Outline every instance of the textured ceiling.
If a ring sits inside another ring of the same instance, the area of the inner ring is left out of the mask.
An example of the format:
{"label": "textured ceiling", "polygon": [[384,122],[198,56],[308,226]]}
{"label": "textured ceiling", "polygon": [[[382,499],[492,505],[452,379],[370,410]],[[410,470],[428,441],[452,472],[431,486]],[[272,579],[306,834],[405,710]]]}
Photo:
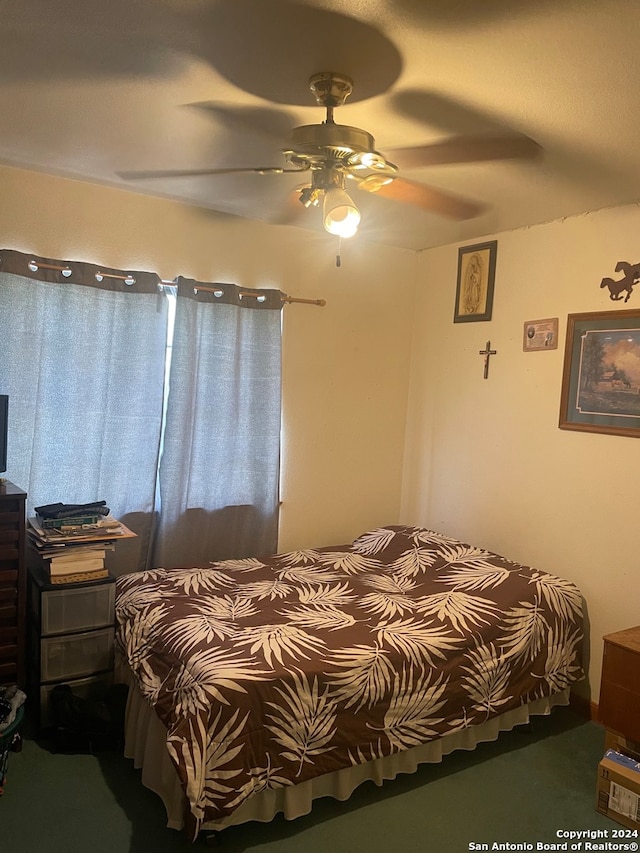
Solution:
{"label": "textured ceiling", "polygon": [[[287,201],[301,176],[247,173],[125,182],[118,174],[124,171],[269,166],[285,165],[282,150],[291,127],[321,122],[325,117],[308,90],[308,77],[320,71],[336,71],[354,79],[354,94],[335,113],[336,122],[369,130],[380,150],[431,143],[462,135],[517,133],[533,138],[544,150],[539,159],[497,161],[401,169],[401,176],[483,205],[482,214],[461,222],[358,190],[354,196],[363,214],[357,239],[420,250],[640,199],[639,10],[631,0],[331,0],[88,0],[0,0],[0,162],[182,200],[209,210],[272,222],[289,222]],[[296,204],[295,226],[320,229],[320,212]]]}

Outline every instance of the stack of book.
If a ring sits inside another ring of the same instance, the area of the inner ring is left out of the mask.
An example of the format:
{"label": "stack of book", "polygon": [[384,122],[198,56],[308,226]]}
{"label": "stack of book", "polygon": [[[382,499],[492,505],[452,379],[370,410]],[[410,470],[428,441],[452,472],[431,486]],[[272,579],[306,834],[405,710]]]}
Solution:
{"label": "stack of book", "polygon": [[94,580],[108,577],[105,559],[108,552],[114,550],[116,540],[135,535],[111,516],[77,516],[55,519],[48,519],[37,515],[28,519],[27,536],[30,563],[40,568],[52,584],[64,584]]}

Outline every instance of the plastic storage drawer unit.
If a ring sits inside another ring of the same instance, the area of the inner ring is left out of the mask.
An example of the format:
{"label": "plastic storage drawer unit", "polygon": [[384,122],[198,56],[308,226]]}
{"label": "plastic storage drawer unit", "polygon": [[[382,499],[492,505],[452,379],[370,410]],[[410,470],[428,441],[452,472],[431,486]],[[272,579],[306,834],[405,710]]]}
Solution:
{"label": "plastic storage drawer unit", "polygon": [[[113,685],[114,677],[112,672],[106,672],[102,674],[79,679],[65,681],[75,696],[86,700],[103,698],[108,688]],[[47,684],[42,684],[40,688],[40,727],[45,728],[54,725],[54,721],[50,706],[50,697],[53,690],[58,686],[60,682]]]}
{"label": "plastic storage drawer unit", "polygon": [[34,615],[38,617],[37,608],[40,607],[40,630],[42,635],[48,635],[90,630],[97,625],[105,625],[112,623],[115,603],[115,585],[110,583],[103,585],[68,587],[63,590],[47,590],[45,595],[33,597]]}
{"label": "plastic storage drawer unit", "polygon": [[37,704],[40,730],[53,724],[49,707],[49,697],[57,685],[66,684],[76,696],[97,695],[113,682],[115,619],[115,578],[110,575],[103,579],[56,585],[36,566],[30,565],[31,618],[30,669],[32,693],[40,698]]}
{"label": "plastic storage drawer unit", "polygon": [[41,638],[40,663],[40,677],[43,682],[72,679],[113,668],[113,653],[114,627],[94,631],[53,637],[45,637]]}

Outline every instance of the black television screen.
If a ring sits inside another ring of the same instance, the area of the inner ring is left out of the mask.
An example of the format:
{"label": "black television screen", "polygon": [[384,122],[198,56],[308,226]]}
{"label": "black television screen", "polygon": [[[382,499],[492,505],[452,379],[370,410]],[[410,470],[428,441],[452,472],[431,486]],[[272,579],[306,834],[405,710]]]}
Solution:
{"label": "black television screen", "polygon": [[0,395],[0,474],[4,473],[7,469],[7,449],[8,427],[8,395]]}

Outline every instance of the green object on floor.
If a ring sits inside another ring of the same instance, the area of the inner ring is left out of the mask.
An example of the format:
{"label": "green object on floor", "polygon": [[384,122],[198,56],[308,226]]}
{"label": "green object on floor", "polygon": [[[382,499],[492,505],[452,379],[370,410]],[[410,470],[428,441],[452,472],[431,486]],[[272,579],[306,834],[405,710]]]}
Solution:
{"label": "green object on floor", "polygon": [[4,787],[6,783],[8,770],[9,753],[15,748],[21,737],[21,730],[24,714],[24,706],[20,706],[17,710],[15,718],[11,724],[0,734],[0,797],[4,792]]}

